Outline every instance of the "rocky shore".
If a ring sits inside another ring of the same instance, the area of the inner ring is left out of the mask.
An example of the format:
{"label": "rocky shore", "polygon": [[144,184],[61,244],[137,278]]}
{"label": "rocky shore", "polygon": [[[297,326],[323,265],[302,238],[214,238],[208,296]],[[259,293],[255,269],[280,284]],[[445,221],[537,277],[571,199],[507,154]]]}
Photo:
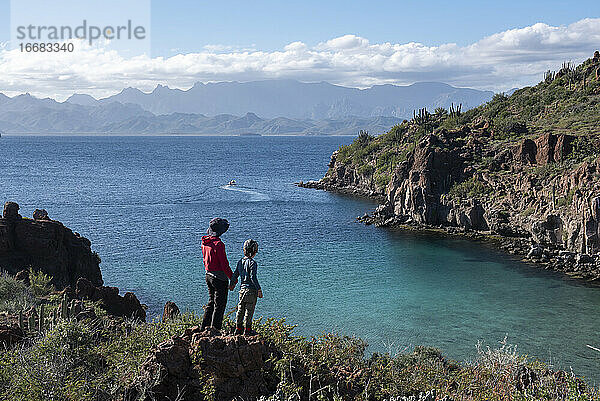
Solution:
{"label": "rocky shore", "polygon": [[[566,66],[558,72],[546,75],[545,80],[535,87],[519,90],[510,97],[498,95],[488,104],[468,112],[437,110],[433,115],[423,109],[411,120],[394,127],[387,133],[375,138],[362,133],[353,144],[333,153],[327,174],[319,181],[299,182],[298,186],[369,197],[381,203],[376,210],[359,218],[362,222],[379,226],[440,231],[493,242],[508,252],[520,256],[526,261],[594,283],[600,283],[600,125],[596,104],[600,96],[600,53],[596,52],[593,57],[577,67]],[[567,113],[570,126],[583,125],[585,130],[563,129]]]}

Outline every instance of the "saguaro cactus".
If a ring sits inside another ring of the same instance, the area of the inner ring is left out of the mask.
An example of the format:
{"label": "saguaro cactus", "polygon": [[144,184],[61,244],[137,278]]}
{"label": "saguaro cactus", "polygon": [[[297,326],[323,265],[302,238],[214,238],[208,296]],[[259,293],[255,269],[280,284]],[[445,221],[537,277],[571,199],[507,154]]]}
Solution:
{"label": "saguaro cactus", "polygon": [[26,329],[25,326],[25,318],[22,310],[21,312],[20,310],[19,315],[19,327],[24,331]]}
{"label": "saguaro cactus", "polygon": [[450,113],[451,117],[459,117],[461,114],[462,107],[462,103],[460,104],[455,108],[454,104],[452,103],[451,102]]}
{"label": "saguaro cactus", "polygon": [[60,308],[60,312],[61,310],[60,316],[61,318],[66,319],[68,318],[68,307],[67,296],[65,293],[62,300],[61,299]]}
{"label": "saguaro cactus", "polygon": [[32,308],[31,312],[28,318],[28,328],[29,330],[33,330],[36,328],[37,314],[35,308]]}
{"label": "saguaro cactus", "polygon": [[39,318],[39,324],[38,329],[41,333],[44,329],[45,323],[45,307],[42,303],[42,305],[40,305]]}

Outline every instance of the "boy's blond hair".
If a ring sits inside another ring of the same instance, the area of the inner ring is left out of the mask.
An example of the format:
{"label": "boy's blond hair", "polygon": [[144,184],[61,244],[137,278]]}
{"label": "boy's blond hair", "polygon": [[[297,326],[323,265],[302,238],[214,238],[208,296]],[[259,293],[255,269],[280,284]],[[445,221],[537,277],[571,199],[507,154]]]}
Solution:
{"label": "boy's blond hair", "polygon": [[247,257],[250,257],[254,255],[258,252],[258,242],[252,239],[247,239],[244,243],[242,250],[243,250],[243,254]]}

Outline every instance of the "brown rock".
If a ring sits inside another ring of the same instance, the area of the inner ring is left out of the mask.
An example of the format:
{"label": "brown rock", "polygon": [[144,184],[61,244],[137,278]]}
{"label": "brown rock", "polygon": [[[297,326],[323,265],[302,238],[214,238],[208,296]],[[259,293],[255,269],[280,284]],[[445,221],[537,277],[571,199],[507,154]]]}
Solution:
{"label": "brown rock", "polygon": [[175,318],[180,315],[180,311],[178,307],[174,302],[170,301],[169,301],[165,304],[162,317],[162,321],[164,322],[169,320],[173,320]]}
{"label": "brown rock", "polygon": [[17,219],[21,219],[21,217],[18,212],[19,210],[19,206],[17,203],[13,202],[6,202],[4,206],[3,213],[3,219],[8,219],[12,220]]}
{"label": "brown rock", "polygon": [[555,146],[554,153],[554,161],[559,162],[563,161],[571,154],[572,150],[572,145],[575,138],[574,136],[561,134],[559,135]]}
{"label": "brown rock", "polygon": [[128,317],[145,321],[146,317],[146,311],[137,298],[134,293],[128,292],[123,296],[119,296],[119,289],[115,287],[110,287],[104,286],[96,287],[88,280],[84,278],[79,278],[76,284],[75,296],[79,299],[88,299],[94,301],[100,301],[103,308],[111,315],[121,317]]}
{"label": "brown rock", "polygon": [[78,278],[85,277],[95,285],[103,285],[99,264],[101,259],[91,249],[90,241],[73,232],[57,221],[23,219],[18,215],[19,205],[13,202],[7,202],[4,208],[3,217],[0,221],[0,266],[10,274],[15,274],[20,271],[31,267],[35,270],[39,270],[51,276],[54,285],[60,290],[68,285],[74,286]]}
{"label": "brown rock", "polygon": [[[140,378],[131,391],[135,395],[142,388],[146,389],[148,399],[165,400],[178,398],[183,401],[192,401],[204,399],[201,393],[207,378],[211,378],[215,391],[215,400],[222,401],[236,399],[252,399],[273,394],[277,386],[276,379],[264,375],[265,369],[272,363],[271,358],[279,356],[278,351],[270,346],[258,336],[249,337],[237,336],[219,336],[209,331],[202,332],[197,326],[186,330],[182,336],[173,338],[158,345],[144,363],[141,368]],[[202,358],[195,358],[196,354]]]}
{"label": "brown rock", "polygon": [[516,160],[522,163],[531,164],[535,164],[536,162],[537,147],[535,142],[530,139],[525,139],[516,147],[514,156]]}
{"label": "brown rock", "polygon": [[33,219],[36,220],[50,220],[48,213],[45,209],[36,209],[33,213]]}
{"label": "brown rock", "polygon": [[535,160],[538,165],[544,165],[550,163],[554,161],[554,150],[557,143],[557,139],[555,135],[548,133],[542,135],[535,140],[536,148]]}

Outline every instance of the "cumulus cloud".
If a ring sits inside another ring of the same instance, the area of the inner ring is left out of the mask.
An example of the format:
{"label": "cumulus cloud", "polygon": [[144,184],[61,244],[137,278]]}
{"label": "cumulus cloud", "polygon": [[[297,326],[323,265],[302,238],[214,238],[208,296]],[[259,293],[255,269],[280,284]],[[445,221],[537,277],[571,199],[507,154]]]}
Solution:
{"label": "cumulus cloud", "polygon": [[200,52],[153,58],[147,56],[125,57],[103,44],[91,46],[76,41],[78,50],[72,54],[25,53],[0,46],[0,91],[9,94],[28,92],[38,96],[47,96],[62,100],[74,92],[91,94],[97,97],[107,96],[129,86],[149,91],[159,84],[185,89],[197,82],[289,78],[304,81],[324,81],[354,87],[366,87],[378,84],[408,84],[419,81],[440,81],[454,85],[499,91],[537,83],[546,69],[557,69],[564,60],[579,62],[590,56],[600,42],[600,19],[585,19],[566,26],[552,26],[542,23],[497,33],[466,46],[449,43],[438,46],[430,46],[420,43],[371,43],[368,39],[353,35],[346,35],[311,46],[299,41],[288,44],[281,51],[261,51],[254,48],[238,48],[219,45],[207,46]]}

